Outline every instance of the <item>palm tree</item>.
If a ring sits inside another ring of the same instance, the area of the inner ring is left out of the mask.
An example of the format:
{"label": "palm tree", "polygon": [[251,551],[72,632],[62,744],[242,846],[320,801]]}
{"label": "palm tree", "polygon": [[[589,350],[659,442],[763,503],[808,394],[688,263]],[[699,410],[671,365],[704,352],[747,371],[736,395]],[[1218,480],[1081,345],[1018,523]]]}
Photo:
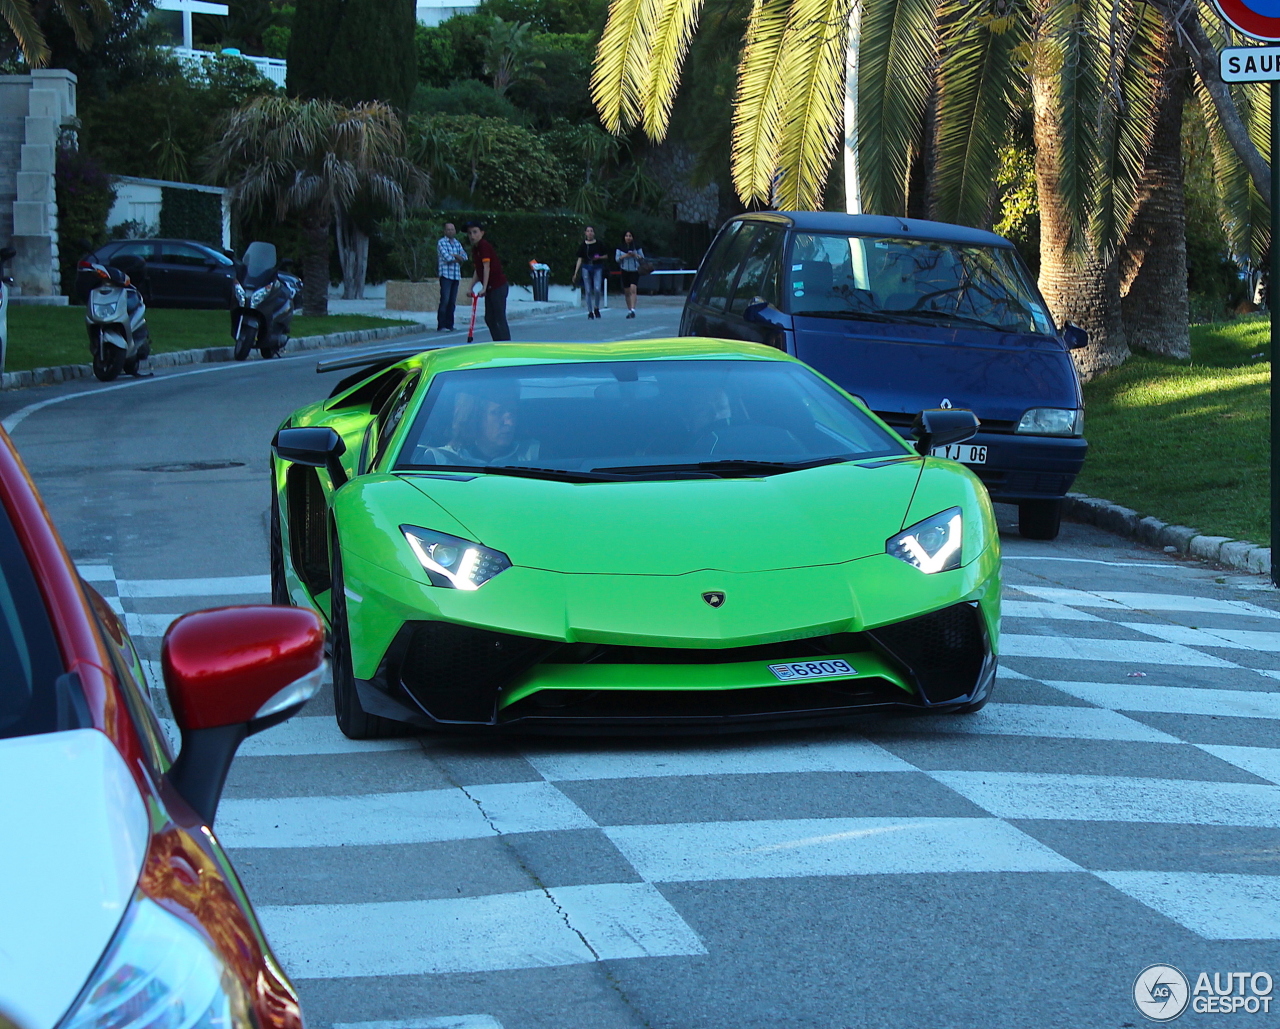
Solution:
{"label": "palm tree", "polygon": [[[854,0],[752,0],[742,56],[739,62],[732,145],[732,176],[735,189],[744,203],[798,209],[818,205],[831,161],[840,143],[844,106],[845,63]],[[654,142],[662,141],[666,134],[684,60],[701,15],[704,0],[614,0],[595,58],[591,88],[604,127],[615,134],[639,125]]]}
{"label": "palm tree", "polygon": [[485,39],[484,71],[491,76],[494,90],[500,96],[504,96],[513,83],[530,79],[537,79],[535,69],[545,68],[545,63],[531,54],[532,42],[529,25],[525,23],[507,22],[496,16]]}
{"label": "palm tree", "polygon": [[393,217],[403,217],[407,207],[425,200],[430,180],[405,157],[406,141],[399,119],[388,105],[380,102],[363,103],[349,108],[328,100],[301,100],[273,95],[257,98],[231,115],[208,155],[207,174],[211,180],[232,185],[234,201],[252,210],[272,210],[280,221],[291,215],[298,217],[307,246],[301,304],[309,314],[326,314],[329,273],[329,238],[334,219],[345,220],[357,199],[363,197],[389,210]]}
{"label": "palm tree", "polygon": [[94,26],[101,28],[111,23],[113,13],[109,0],[0,0],[0,17],[8,31],[11,47],[20,53],[25,63],[32,68],[43,67],[50,59],[50,49],[46,39],[44,27],[51,14],[56,12],[71,30],[76,44],[81,50],[87,49],[94,41]]}

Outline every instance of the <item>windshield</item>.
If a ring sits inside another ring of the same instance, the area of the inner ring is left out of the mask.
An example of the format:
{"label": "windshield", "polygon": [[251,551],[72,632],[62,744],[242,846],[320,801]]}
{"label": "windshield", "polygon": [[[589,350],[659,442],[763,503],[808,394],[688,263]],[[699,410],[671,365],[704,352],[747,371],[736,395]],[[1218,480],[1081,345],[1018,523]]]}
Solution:
{"label": "windshield", "polygon": [[837,461],[907,453],[903,444],[805,367],[785,362],[732,360],[673,360],[520,366],[447,372],[436,375],[401,451],[397,469],[416,469],[446,466],[515,471],[530,469],[545,473],[601,473],[608,478],[632,478],[681,471],[704,475],[764,474]]}
{"label": "windshield", "polygon": [[785,297],[791,314],[843,319],[899,322],[1046,335],[1055,335],[1053,322],[1012,249],[921,240],[808,233],[794,234]]}
{"label": "windshield", "polygon": [[277,263],[277,253],[274,244],[256,241],[249,245],[245,252],[244,261],[247,278],[259,278],[270,274],[275,270]]}

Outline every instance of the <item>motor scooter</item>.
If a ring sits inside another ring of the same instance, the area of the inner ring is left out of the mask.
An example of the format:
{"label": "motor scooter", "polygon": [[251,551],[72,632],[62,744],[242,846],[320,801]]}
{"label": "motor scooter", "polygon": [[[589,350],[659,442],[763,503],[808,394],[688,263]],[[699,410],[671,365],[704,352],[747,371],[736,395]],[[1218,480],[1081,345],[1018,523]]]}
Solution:
{"label": "motor scooter", "polygon": [[151,343],[147,324],[145,303],[136,283],[145,276],[145,262],[136,257],[118,257],[109,266],[95,262],[89,265],[100,281],[89,293],[86,306],[86,322],[94,375],[101,381],[113,381],[122,371],[130,375],[138,375],[139,362],[149,357]]}
{"label": "motor scooter", "polygon": [[263,358],[273,358],[283,352],[288,342],[294,310],[294,299],[302,287],[302,280],[284,271],[292,262],[278,262],[274,244],[256,241],[249,245],[237,270],[237,280],[234,285],[231,315],[231,330],[234,341],[234,358],[238,361],[246,360],[253,349],[257,348]]}

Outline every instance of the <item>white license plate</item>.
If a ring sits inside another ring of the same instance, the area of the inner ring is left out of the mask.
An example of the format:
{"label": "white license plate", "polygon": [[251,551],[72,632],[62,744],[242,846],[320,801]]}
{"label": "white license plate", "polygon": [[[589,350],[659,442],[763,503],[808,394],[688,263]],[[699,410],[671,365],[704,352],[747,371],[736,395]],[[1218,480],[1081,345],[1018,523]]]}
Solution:
{"label": "white license plate", "polygon": [[987,447],[983,446],[967,444],[954,444],[933,448],[931,452],[932,456],[946,458],[969,464],[985,464],[987,459]]}
{"label": "white license plate", "polygon": [[781,681],[793,681],[803,679],[815,679],[845,677],[857,674],[855,669],[846,661],[838,659],[804,662],[795,662],[770,665],[769,670]]}

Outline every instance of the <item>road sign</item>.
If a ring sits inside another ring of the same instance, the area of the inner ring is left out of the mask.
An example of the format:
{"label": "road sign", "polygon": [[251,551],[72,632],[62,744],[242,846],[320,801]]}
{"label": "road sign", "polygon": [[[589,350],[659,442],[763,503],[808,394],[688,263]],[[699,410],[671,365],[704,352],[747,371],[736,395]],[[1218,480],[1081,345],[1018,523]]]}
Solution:
{"label": "road sign", "polygon": [[1224,82],[1234,82],[1280,81],[1280,46],[1257,46],[1253,47],[1225,48],[1220,52],[1220,72]]}
{"label": "road sign", "polygon": [[1259,39],[1270,41],[1280,41],[1280,0],[1215,0],[1215,4],[1219,12],[1226,21],[1243,34]]}

